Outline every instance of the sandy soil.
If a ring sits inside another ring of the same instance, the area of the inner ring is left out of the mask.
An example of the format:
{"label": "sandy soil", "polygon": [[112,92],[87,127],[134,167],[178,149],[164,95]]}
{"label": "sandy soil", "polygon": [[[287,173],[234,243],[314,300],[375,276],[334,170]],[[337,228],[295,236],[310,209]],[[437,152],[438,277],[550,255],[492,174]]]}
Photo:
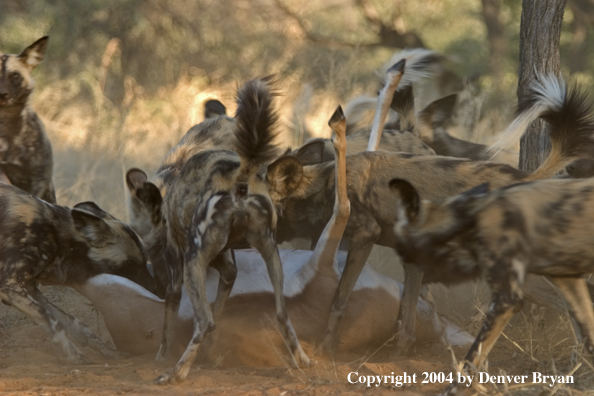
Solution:
{"label": "sandy soil", "polygon": [[[260,368],[242,367],[226,369],[217,368],[212,365],[202,366],[195,364],[187,380],[180,385],[163,387],[152,384],[152,380],[164,370],[173,366],[174,362],[156,363],[151,355],[108,361],[90,353],[96,364],[80,366],[68,366],[57,347],[53,346],[44,331],[39,327],[24,321],[3,332],[0,359],[0,393],[27,395],[50,395],[109,394],[144,395],[149,394],[172,395],[240,394],[251,395],[283,395],[306,394],[318,395],[337,394],[360,394],[365,386],[348,384],[347,377],[349,372],[356,371],[361,375],[376,375],[406,372],[420,376],[423,371],[451,371],[446,348],[434,345],[423,349],[422,358],[406,359],[391,363],[381,352],[365,363],[366,356],[337,355],[335,362],[316,356],[314,366],[303,370],[287,368]],[[406,391],[403,395],[431,394],[439,390],[439,386],[422,386],[417,385],[400,388]],[[392,390],[385,386],[380,389],[374,389],[374,394],[391,394]],[[306,345],[309,356],[313,356],[311,347]]]}
{"label": "sandy soil", "polygon": [[[352,385],[346,380],[349,373],[356,370],[360,375],[386,375],[405,372],[419,376],[425,371],[452,371],[450,352],[442,345],[435,343],[418,348],[414,359],[404,358],[395,362],[389,358],[388,349],[368,352],[358,355],[343,354],[336,356],[334,361],[315,355],[311,345],[304,344],[305,351],[314,361],[314,366],[301,370],[288,367],[256,368],[252,367],[221,368],[211,364],[205,365],[195,364],[186,381],[179,385],[162,387],[152,384],[152,380],[162,372],[173,367],[175,361],[155,363],[153,354],[107,361],[89,349],[83,350],[96,364],[75,366],[68,365],[61,351],[53,344],[45,331],[13,308],[0,304],[0,394],[39,395],[119,394],[134,395],[158,394],[163,395],[243,394],[248,395],[284,395],[309,394],[316,395],[339,394],[359,394],[366,389],[363,385]],[[52,302],[83,320],[95,333],[108,340],[109,336],[98,313],[84,297],[69,289],[57,288],[43,288],[43,292]],[[437,385],[421,386],[418,384],[401,388],[403,395],[435,394],[442,387]],[[390,394],[394,391],[388,386],[373,389],[374,394]],[[456,351],[461,356],[464,351]]]}
{"label": "sandy soil", "polygon": [[[77,395],[82,394],[117,395],[207,395],[229,394],[256,395],[326,395],[330,394],[353,395],[368,391],[378,395],[393,394],[394,390],[389,386],[367,389],[362,385],[349,383],[346,376],[354,370],[361,375],[385,375],[406,373],[421,376],[423,372],[451,372],[453,367],[451,353],[444,345],[434,343],[417,347],[409,358],[391,359],[388,348],[356,355],[344,354],[336,356],[334,361],[315,355],[311,345],[304,344],[305,350],[314,361],[314,366],[301,370],[288,367],[263,368],[249,367],[221,368],[211,364],[205,365],[195,364],[186,381],[179,385],[161,387],[151,383],[154,378],[174,365],[174,361],[156,363],[153,354],[107,361],[89,350],[84,350],[96,364],[80,366],[68,365],[59,349],[53,345],[45,331],[15,310],[0,304],[0,394],[37,395]],[[547,343],[555,348],[555,353],[537,338],[538,334],[533,335],[535,359],[520,350],[520,344],[525,346],[524,340],[519,339],[516,346],[510,341],[502,338],[490,356],[489,371],[496,375],[500,369],[515,375],[535,371],[550,372],[552,368],[566,373],[571,364],[562,349],[567,348],[567,338],[565,332],[543,333]],[[85,299],[73,291],[57,288],[45,288],[45,293],[55,303],[81,319],[94,331],[105,339],[110,339],[100,316]],[[437,384],[422,385],[419,379],[416,384],[399,388],[400,395],[435,395],[446,386]],[[587,389],[591,383],[592,371],[587,371],[578,376],[577,389]],[[511,393],[520,394],[550,394],[551,389],[532,386]],[[561,394],[583,394],[562,387]],[[456,356],[461,357],[466,351],[454,350]],[[553,318],[546,321],[550,323],[557,319]]]}

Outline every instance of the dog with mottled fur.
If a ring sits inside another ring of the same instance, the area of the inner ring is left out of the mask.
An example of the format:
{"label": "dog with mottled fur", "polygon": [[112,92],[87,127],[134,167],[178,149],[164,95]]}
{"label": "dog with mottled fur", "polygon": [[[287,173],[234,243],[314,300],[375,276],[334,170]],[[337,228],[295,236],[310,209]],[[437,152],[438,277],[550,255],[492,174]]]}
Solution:
{"label": "dog with mottled fur", "polygon": [[[508,165],[491,162],[436,156],[419,156],[405,153],[365,152],[347,157],[347,180],[349,199],[351,203],[351,215],[345,233],[350,242],[346,265],[336,294],[325,337],[321,345],[322,351],[331,353],[337,342],[336,333],[352,288],[374,244],[392,247],[404,254],[405,282],[404,294],[399,316],[402,320],[398,345],[401,354],[414,342],[415,306],[423,280],[423,272],[409,260],[394,234],[394,228],[400,216],[395,204],[395,198],[388,185],[393,178],[409,180],[423,199],[443,200],[486,182],[497,188],[521,182],[550,178],[570,163],[580,158],[589,158],[594,152],[590,115],[582,97],[564,92],[556,80],[547,80],[528,107],[519,115],[506,136],[509,142],[519,139],[518,131],[523,132],[528,123],[542,115],[553,124],[551,135],[552,150],[542,165],[532,173],[523,172]],[[332,161],[279,172],[269,172],[269,180],[279,215],[277,238],[279,242],[301,236],[319,235],[331,212],[330,202],[334,191]],[[287,193],[275,188],[276,184],[288,184],[292,185],[291,192]],[[428,272],[425,282],[439,281]],[[273,168],[283,163],[281,158],[269,168]]]}
{"label": "dog with mottled fur", "polygon": [[21,189],[50,203],[56,203],[55,191],[52,180],[53,162],[51,145],[45,131],[44,125],[30,105],[30,95],[36,85],[30,72],[43,60],[48,44],[48,37],[44,36],[25,49],[18,55],[0,53],[0,172],[4,172],[12,184]]}
{"label": "dog with mottled fur", "polygon": [[73,209],[48,203],[6,183],[0,183],[0,301],[15,307],[50,333],[53,341],[62,347],[70,363],[89,363],[88,358],[72,343],[73,339],[83,346],[88,345],[110,358],[118,357],[117,351],[97,337],[84,325],[49,302],[39,291],[37,284],[66,285],[81,284],[93,276],[104,273],[123,276],[154,291],[154,282],[146,266],[146,260],[140,239],[130,228],[107,213],[91,202],[79,203]]}
{"label": "dog with mottled fur", "polygon": [[[234,131],[237,119],[227,116],[225,108],[220,102],[211,100],[205,104],[205,114],[210,117],[201,123],[192,127],[175,147],[171,149],[153,178],[149,180],[147,174],[139,169],[131,169],[127,172],[126,181],[129,192],[128,204],[130,216],[130,225],[149,246],[162,244],[155,230],[159,229],[162,218],[162,210],[161,203],[179,174],[180,170],[191,157],[205,150],[217,149],[234,150],[236,145]],[[386,131],[380,142],[380,151],[401,151],[431,155],[435,153],[411,132],[395,131]],[[315,139],[294,152],[294,156],[303,164],[318,163],[321,155],[324,161],[334,159],[334,151],[330,139]],[[441,58],[433,52],[424,50],[420,52],[407,52],[410,59],[405,67],[410,76],[406,78],[408,84],[426,74]],[[347,137],[349,154],[365,150],[369,139],[369,131],[363,132]],[[153,263],[157,282],[157,295],[163,298],[169,279],[168,270],[158,262]]]}
{"label": "dog with mottled fur", "polygon": [[395,233],[408,258],[412,258],[436,279],[449,284],[473,280],[480,276],[485,276],[492,292],[492,301],[484,323],[466,359],[476,366],[485,359],[508,321],[522,306],[524,298],[522,288],[527,273],[545,275],[564,293],[573,314],[580,326],[587,352],[594,355],[594,313],[587,283],[582,275],[593,272],[594,252],[590,243],[594,230],[594,214],[591,203],[594,199],[594,182],[590,179],[554,179],[521,183],[489,192],[486,184],[440,203],[422,200],[414,187],[405,180],[395,179],[389,184],[397,197],[397,206],[401,216],[395,227]]}
{"label": "dog with mottled fur", "polygon": [[[208,334],[212,331],[235,281],[236,269],[232,247],[244,238],[259,251],[266,264],[274,290],[277,318],[282,335],[290,351],[294,365],[309,366],[309,360],[300,345],[287,313],[283,292],[283,273],[275,238],[277,218],[266,181],[267,164],[280,155],[275,144],[277,115],[273,108],[274,92],[271,87],[271,78],[249,81],[237,93],[237,111],[234,122],[234,151],[221,149],[203,150],[189,158],[182,167],[164,195],[162,206],[162,221],[157,230],[159,241],[150,249],[150,258],[154,265],[161,260],[171,275],[166,295],[163,339],[156,359],[162,359],[168,355],[172,341],[173,326],[180,304],[182,283],[194,307],[194,334],[183,356],[172,371],[164,373],[155,380],[159,384],[177,383],[185,378]],[[213,311],[206,296],[206,268],[212,265],[220,274],[219,286]]]}
{"label": "dog with mottled fur", "polygon": [[[409,262],[419,265],[435,280],[446,283],[457,283],[485,276],[492,290],[493,298],[484,323],[466,359],[476,366],[484,360],[512,315],[521,308],[524,296],[522,287],[527,273],[545,275],[560,288],[569,303],[572,314],[579,325],[588,353],[594,354],[594,313],[587,283],[582,275],[593,271],[590,238],[594,231],[590,203],[594,196],[594,184],[590,179],[533,181],[516,184],[488,193],[486,184],[441,202],[423,201],[417,189],[407,180],[397,179],[390,182],[390,187],[394,193],[399,219],[394,228],[398,246]],[[543,83],[533,83],[531,95],[519,105],[520,113],[515,126],[501,140],[501,147],[508,143],[538,114],[552,126],[553,156],[561,155],[555,146],[559,144],[559,137],[565,136],[566,148],[574,157],[592,150],[590,143],[594,135],[594,117],[584,95],[574,88],[568,90],[563,81],[550,76],[539,76]],[[568,103],[566,112],[556,113],[550,107],[562,106]],[[446,393],[455,391],[452,385]]]}

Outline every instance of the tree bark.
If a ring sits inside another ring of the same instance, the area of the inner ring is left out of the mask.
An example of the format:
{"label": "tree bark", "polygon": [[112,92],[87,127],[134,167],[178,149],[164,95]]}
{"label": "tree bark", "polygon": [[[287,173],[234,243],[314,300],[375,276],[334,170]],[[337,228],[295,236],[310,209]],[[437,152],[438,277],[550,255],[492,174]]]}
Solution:
{"label": "tree bark", "polygon": [[[520,60],[518,90],[517,89],[518,101],[522,101],[528,94],[531,82],[537,79],[537,74],[548,74],[552,73],[558,76],[560,72],[559,51],[560,36],[564,10],[567,0],[523,0],[520,33]],[[520,155],[519,168],[526,171],[532,172],[543,162],[551,148],[548,129],[543,121],[537,120],[530,125],[520,142]]]}

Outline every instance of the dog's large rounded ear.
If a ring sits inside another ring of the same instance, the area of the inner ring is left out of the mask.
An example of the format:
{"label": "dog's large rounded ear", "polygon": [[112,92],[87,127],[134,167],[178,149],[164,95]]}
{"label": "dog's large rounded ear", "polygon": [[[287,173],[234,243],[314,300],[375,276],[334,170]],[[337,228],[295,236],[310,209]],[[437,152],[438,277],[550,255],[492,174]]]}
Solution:
{"label": "dog's large rounded ear", "polygon": [[144,183],[148,180],[148,178],[145,172],[139,169],[135,168],[131,168],[126,174],[126,182],[129,190],[131,191],[142,187]]}
{"label": "dog's large rounded ear", "polygon": [[148,179],[145,172],[136,168],[131,168],[126,175],[126,183],[132,197],[136,197],[147,206],[152,207],[160,206],[162,202],[162,197],[158,188],[152,183],[147,181]]}
{"label": "dog's large rounded ear", "polygon": [[453,117],[458,95],[454,93],[439,99],[431,103],[420,112],[419,111],[418,117],[424,124],[434,129],[441,127],[446,128]]}
{"label": "dog's large rounded ear", "polygon": [[[306,143],[298,149],[291,155],[298,159],[301,165],[313,165],[322,163],[333,159],[335,158],[328,159],[328,155],[325,155],[326,147],[327,142],[331,142],[326,139],[313,139]],[[329,147],[332,148],[331,153],[334,153],[331,143],[330,143]]]}
{"label": "dog's large rounded ear", "polygon": [[213,118],[226,115],[226,108],[220,101],[215,99],[211,99],[204,103],[204,118],[206,119]]}
{"label": "dog's large rounded ear", "polygon": [[101,209],[96,203],[89,201],[85,201],[87,202],[83,202],[76,204],[73,208],[73,209],[77,209],[83,211],[85,211],[98,217],[103,219],[108,218],[114,218],[110,214]]}
{"label": "dog's large rounded ear", "polygon": [[48,44],[49,36],[44,36],[23,50],[18,56],[19,60],[30,70],[36,67],[44,58],[47,48]]}
{"label": "dog's large rounded ear", "polygon": [[137,194],[136,195],[140,201],[153,208],[160,207],[162,203],[162,198],[160,190],[151,182],[145,182],[142,188],[137,190]]}
{"label": "dog's large rounded ear", "polygon": [[420,197],[416,189],[408,181],[401,179],[392,179],[389,185],[391,190],[396,194],[398,203],[396,204],[402,207],[397,209],[404,209],[404,213],[409,221],[415,219],[419,212],[420,208]]}
{"label": "dog's large rounded ear", "polygon": [[[112,240],[113,235],[109,226],[102,218],[84,209],[78,208],[72,208],[71,215],[75,228],[84,239],[88,241],[91,246],[101,246],[104,242]],[[81,204],[84,206],[85,203]]]}
{"label": "dog's large rounded ear", "polygon": [[163,199],[160,191],[153,183],[149,182],[146,173],[139,169],[133,168],[128,171],[126,175],[126,183],[130,193],[129,203],[131,223],[137,232],[142,235],[138,224],[143,222],[149,218],[153,226],[159,224],[161,220],[161,208]]}
{"label": "dog's large rounded ear", "polygon": [[285,198],[292,194],[298,187],[303,177],[303,169],[302,165],[298,159],[292,156],[285,156],[278,159],[268,166],[267,180],[272,190],[282,198]]}

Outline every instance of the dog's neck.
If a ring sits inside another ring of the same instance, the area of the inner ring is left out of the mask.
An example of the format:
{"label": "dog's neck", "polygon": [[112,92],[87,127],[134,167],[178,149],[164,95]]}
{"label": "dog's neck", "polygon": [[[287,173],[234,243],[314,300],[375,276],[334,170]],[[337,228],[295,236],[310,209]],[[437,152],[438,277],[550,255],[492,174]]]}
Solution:
{"label": "dog's neck", "polygon": [[26,103],[20,103],[20,104],[0,106],[0,136],[13,136],[19,134],[26,122],[27,117],[29,113],[29,108]]}

